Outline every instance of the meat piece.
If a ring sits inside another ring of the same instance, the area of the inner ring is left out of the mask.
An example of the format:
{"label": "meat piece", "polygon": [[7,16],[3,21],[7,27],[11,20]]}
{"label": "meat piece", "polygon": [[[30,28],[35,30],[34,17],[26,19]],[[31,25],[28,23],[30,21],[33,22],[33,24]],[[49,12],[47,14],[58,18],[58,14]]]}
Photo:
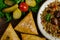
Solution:
{"label": "meat piece", "polygon": [[48,10],[46,11],[49,13],[52,11]]}
{"label": "meat piece", "polygon": [[60,17],[58,20],[58,25],[60,28]]}
{"label": "meat piece", "polygon": [[59,17],[60,17],[60,11],[59,11],[56,16]]}
{"label": "meat piece", "polygon": [[59,7],[60,5],[60,4],[58,5]]}
{"label": "meat piece", "polygon": [[60,11],[56,11],[55,10],[54,15],[56,18],[60,18]]}
{"label": "meat piece", "polygon": [[53,25],[51,30],[52,30],[54,33],[57,29],[56,25]]}
{"label": "meat piece", "polygon": [[58,20],[56,18],[52,18],[51,21],[52,24],[57,25],[58,25]]}
{"label": "meat piece", "polygon": [[56,10],[54,13],[54,16],[57,17],[57,13],[60,12]]}

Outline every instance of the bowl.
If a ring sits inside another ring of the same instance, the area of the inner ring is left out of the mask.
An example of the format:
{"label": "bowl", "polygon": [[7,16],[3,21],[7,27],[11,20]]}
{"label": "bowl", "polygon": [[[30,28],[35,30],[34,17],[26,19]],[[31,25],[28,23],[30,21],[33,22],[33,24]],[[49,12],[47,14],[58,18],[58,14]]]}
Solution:
{"label": "bowl", "polygon": [[[48,0],[43,3],[43,4],[40,8],[38,12],[37,19],[37,21],[38,27],[40,31],[43,35],[44,36],[48,39],[51,40],[60,40],[60,38],[55,37],[48,33],[43,29],[43,25],[41,23],[41,15],[39,14],[43,14],[41,13],[45,10],[46,6],[47,8],[49,4],[55,1],[56,0]],[[60,0],[58,0],[59,1],[60,3]]]}

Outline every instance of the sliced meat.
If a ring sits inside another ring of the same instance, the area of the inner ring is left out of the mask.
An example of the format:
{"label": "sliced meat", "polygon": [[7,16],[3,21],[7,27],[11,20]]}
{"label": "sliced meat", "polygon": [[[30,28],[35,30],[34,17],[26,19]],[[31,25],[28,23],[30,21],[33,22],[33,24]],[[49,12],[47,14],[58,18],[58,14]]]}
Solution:
{"label": "sliced meat", "polygon": [[46,11],[49,13],[52,11],[48,10]]}
{"label": "sliced meat", "polygon": [[60,11],[56,11],[55,10],[54,15],[56,18],[60,18]]}
{"label": "sliced meat", "polygon": [[52,18],[51,21],[52,24],[57,25],[58,25],[58,20],[56,18]]}
{"label": "sliced meat", "polygon": [[54,16],[57,17],[57,13],[60,12],[56,10],[54,13]]}
{"label": "sliced meat", "polygon": [[59,17],[60,17],[60,11],[59,11],[56,16]]}
{"label": "sliced meat", "polygon": [[60,28],[60,17],[58,20],[58,25]]}

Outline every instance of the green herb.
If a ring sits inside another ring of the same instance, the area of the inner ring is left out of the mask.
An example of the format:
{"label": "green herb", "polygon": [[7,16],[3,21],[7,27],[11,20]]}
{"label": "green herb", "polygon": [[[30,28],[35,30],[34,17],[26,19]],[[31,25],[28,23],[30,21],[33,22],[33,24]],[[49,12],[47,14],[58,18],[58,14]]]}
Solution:
{"label": "green herb", "polygon": [[21,2],[24,2],[24,0],[21,0]]}
{"label": "green herb", "polygon": [[0,10],[1,10],[6,7],[8,6],[4,3],[4,0],[0,0]]}
{"label": "green herb", "polygon": [[43,0],[35,0],[37,4],[36,5],[35,7],[29,7],[29,11],[31,11],[37,13],[40,7],[40,4],[39,3]]}
{"label": "green herb", "polygon": [[43,0],[36,0],[37,3],[39,3]]}
{"label": "green herb", "polygon": [[21,0],[11,0],[12,2],[17,3],[17,4],[21,2]]}
{"label": "green herb", "polygon": [[49,14],[46,14],[45,19],[47,22],[50,22],[51,14],[47,13]]}
{"label": "green herb", "polygon": [[5,15],[7,20],[5,21],[8,22],[12,19],[10,13],[6,13]]}
{"label": "green herb", "polygon": [[13,2],[19,4],[17,3],[24,2],[24,0],[23,0],[10,0]]}
{"label": "green herb", "polygon": [[0,14],[0,18],[4,17],[4,15],[1,11]]}
{"label": "green herb", "polygon": [[34,7],[29,7],[29,11],[31,11],[37,13],[40,7],[41,6],[37,5]]}

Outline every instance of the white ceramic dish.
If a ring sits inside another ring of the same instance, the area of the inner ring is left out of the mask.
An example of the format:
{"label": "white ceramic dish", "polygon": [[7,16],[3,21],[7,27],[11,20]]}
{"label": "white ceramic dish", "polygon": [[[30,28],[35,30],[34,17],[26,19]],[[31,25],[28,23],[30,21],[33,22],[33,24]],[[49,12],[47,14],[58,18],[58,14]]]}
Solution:
{"label": "white ceramic dish", "polygon": [[[43,28],[43,25],[41,23],[41,17],[40,19],[41,15],[39,14],[43,14],[42,13],[46,7],[48,7],[49,4],[55,1],[56,0],[48,0],[46,1],[45,1],[43,5],[40,7],[37,17],[37,23],[40,31],[47,39],[52,40],[60,40],[60,38],[54,37],[46,32]],[[57,0],[59,1],[60,1],[60,0]]]}

